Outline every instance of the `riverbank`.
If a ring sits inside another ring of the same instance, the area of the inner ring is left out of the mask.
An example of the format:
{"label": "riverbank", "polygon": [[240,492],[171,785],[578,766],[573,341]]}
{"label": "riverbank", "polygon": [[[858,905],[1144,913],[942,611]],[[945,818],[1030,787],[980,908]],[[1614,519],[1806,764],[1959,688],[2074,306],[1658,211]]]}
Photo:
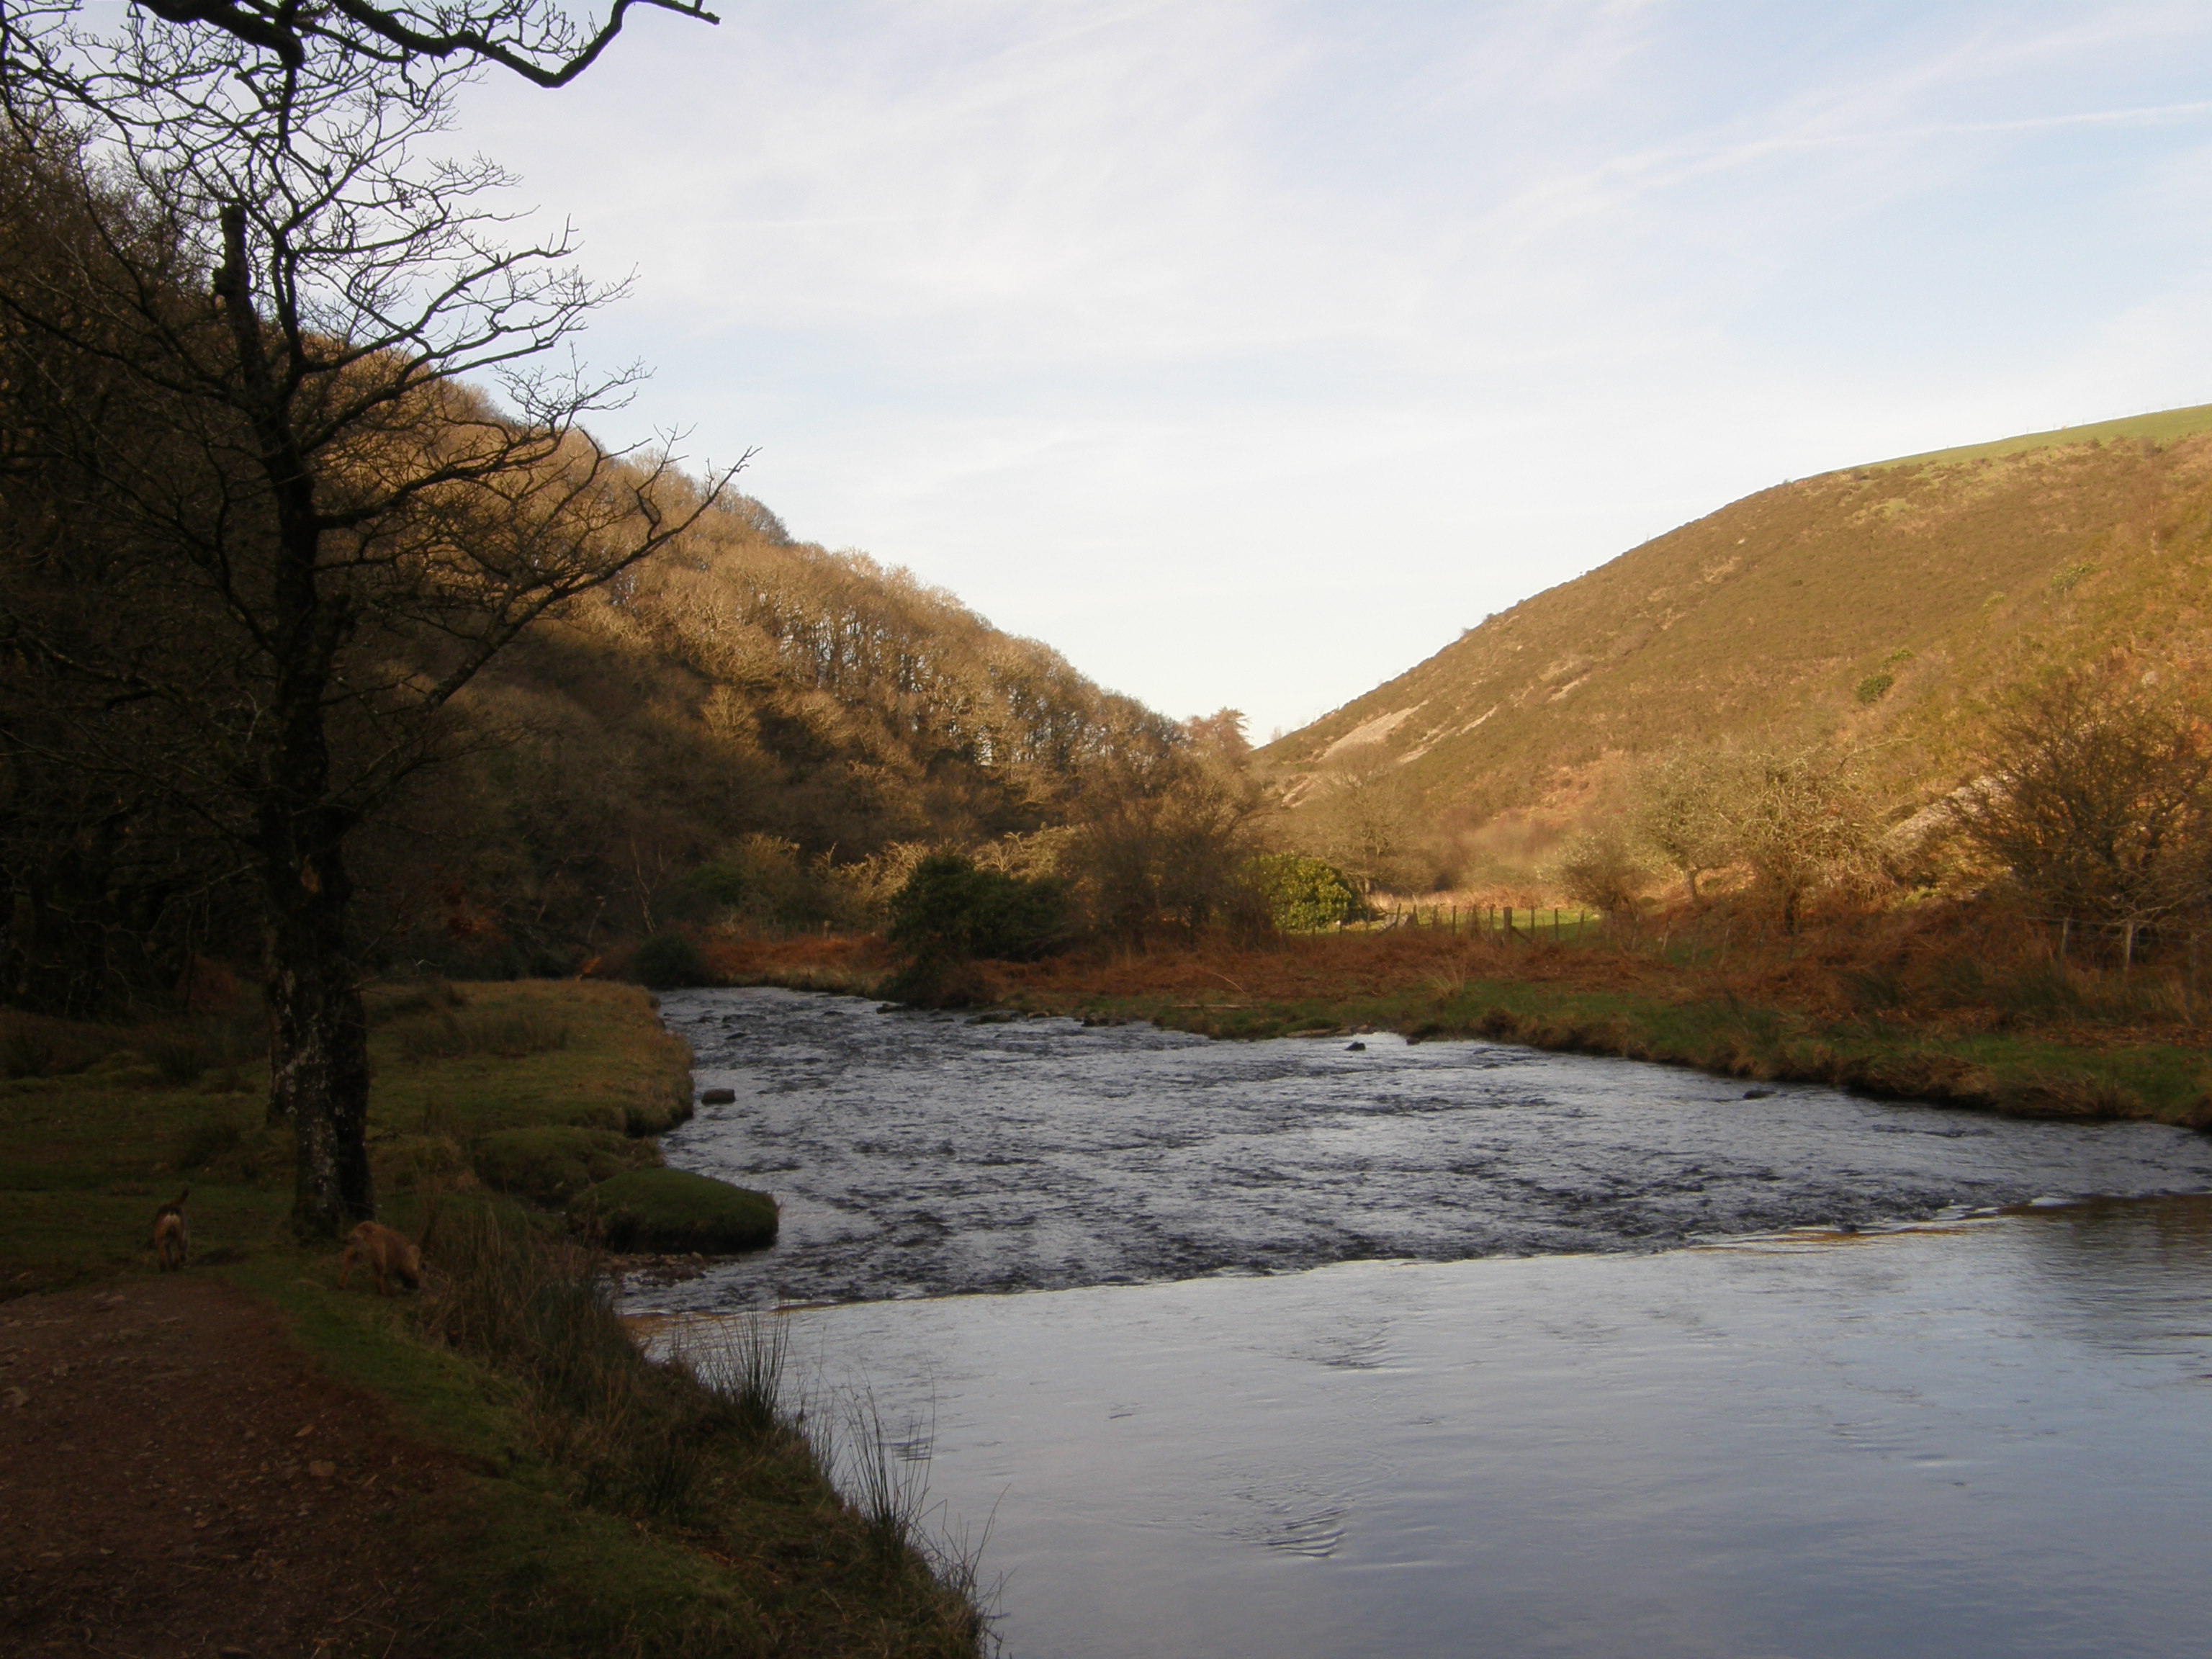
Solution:
{"label": "riverbank", "polygon": [[[1343,1036],[1386,1030],[1415,1039],[1474,1038],[1684,1066],[1749,1082],[1820,1081],[1880,1097],[1936,1103],[2025,1116],[2157,1121],[2212,1129],[2212,1079],[2195,1006],[2147,975],[2123,988],[2094,969],[2027,963],[1972,981],[1951,966],[1960,939],[1912,918],[1790,939],[1713,948],[1698,936],[1568,939],[1425,927],[1291,937],[1247,950],[1217,944],[1066,954],[1038,963],[981,965],[989,1003],[1007,1012],[1133,1020],[1224,1038]],[[871,994],[891,964],[878,943],[800,940],[720,946],[712,963],[726,981]],[[1949,995],[1906,995],[1922,957],[1957,987]]]}
{"label": "riverbank", "polygon": [[[561,1200],[562,1159],[486,1164],[485,1146],[589,1147],[629,1168],[658,1164],[653,1137],[690,1114],[689,1057],[635,988],[586,983],[386,988],[373,1000],[371,1144],[385,1218],[426,1241],[423,1294],[380,1299],[362,1272],[340,1290],[336,1247],[300,1248],[289,1237],[290,1148],[260,1121],[265,1075],[242,1026],[219,1016],[131,1030],[8,1018],[0,1042],[11,1076],[0,1093],[0,1481],[37,1499],[0,1542],[0,1626],[14,1642],[64,1652],[138,1649],[125,1637],[179,1629],[211,1651],[216,1627],[259,1626],[247,1650],[401,1654],[973,1654],[980,1637],[976,1610],[912,1545],[845,1502],[787,1413],[728,1367],[648,1364],[594,1286],[602,1267],[542,1206]],[[193,1259],[181,1276],[151,1272],[152,1211],[188,1185]],[[510,1195],[488,1191],[479,1165],[552,1190]],[[219,1571],[228,1588],[218,1607],[204,1587]]]}

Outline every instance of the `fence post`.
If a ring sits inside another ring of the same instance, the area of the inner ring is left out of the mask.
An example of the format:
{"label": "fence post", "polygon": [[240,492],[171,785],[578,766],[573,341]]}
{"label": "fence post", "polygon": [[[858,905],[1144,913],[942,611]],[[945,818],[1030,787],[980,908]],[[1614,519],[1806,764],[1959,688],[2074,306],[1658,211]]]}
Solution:
{"label": "fence post", "polygon": [[2124,925],[2124,979],[2131,975],[2133,951],[2138,924],[2131,920]]}
{"label": "fence post", "polygon": [[2061,917],[2061,932],[2058,950],[2058,961],[2063,964],[2066,961],[2069,939],[2070,932],[2070,917]]}

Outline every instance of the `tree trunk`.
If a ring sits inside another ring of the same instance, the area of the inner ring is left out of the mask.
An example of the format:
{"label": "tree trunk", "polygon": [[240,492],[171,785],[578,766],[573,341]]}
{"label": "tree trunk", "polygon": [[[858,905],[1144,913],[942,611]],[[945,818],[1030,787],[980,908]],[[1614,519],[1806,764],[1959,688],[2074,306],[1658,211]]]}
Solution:
{"label": "tree trunk", "polygon": [[355,625],[351,599],[323,591],[316,472],[294,420],[297,380],[271,366],[269,342],[290,337],[271,328],[255,304],[245,205],[233,202],[220,211],[224,256],[211,284],[229,323],[242,392],[238,404],[254,428],[277,534],[273,579],[275,683],[268,700],[273,743],[263,763],[258,844],[268,904],[271,1089],[270,1116],[291,1122],[297,1154],[293,1228],[301,1238],[328,1237],[374,1216],[374,1195],[365,1142],[368,1088],[365,1013],[344,932],[350,886],[342,848],[352,821],[330,800],[330,758],[324,701],[337,653]]}
{"label": "tree trunk", "polygon": [[334,840],[287,871],[271,870],[268,993],[271,1014],[271,1118],[289,1121],[295,1135],[297,1164],[293,1226],[302,1238],[332,1237],[374,1215],[374,1193],[365,1141],[369,1085],[364,1007],[343,933],[349,881]]}

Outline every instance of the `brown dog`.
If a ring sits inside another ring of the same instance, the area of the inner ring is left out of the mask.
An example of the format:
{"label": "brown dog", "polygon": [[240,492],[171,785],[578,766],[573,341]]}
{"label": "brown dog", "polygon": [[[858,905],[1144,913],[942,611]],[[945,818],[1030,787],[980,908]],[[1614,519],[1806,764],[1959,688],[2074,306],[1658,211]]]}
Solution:
{"label": "brown dog", "polygon": [[380,1296],[390,1295],[388,1279],[397,1277],[410,1289],[419,1289],[421,1281],[421,1255],[416,1245],[398,1231],[373,1221],[363,1221],[353,1230],[343,1249],[338,1288],[346,1288],[356,1260],[366,1260],[374,1273]]}
{"label": "brown dog", "polygon": [[182,1209],[191,1191],[188,1187],[173,1200],[158,1208],[154,1224],[154,1248],[158,1268],[163,1272],[183,1269],[189,1253],[189,1226]]}

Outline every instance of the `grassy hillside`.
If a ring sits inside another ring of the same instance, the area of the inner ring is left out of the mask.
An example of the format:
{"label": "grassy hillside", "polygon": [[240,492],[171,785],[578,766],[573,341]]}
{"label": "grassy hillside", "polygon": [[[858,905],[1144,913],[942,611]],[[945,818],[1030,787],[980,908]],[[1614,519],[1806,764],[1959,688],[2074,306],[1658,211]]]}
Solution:
{"label": "grassy hillside", "polygon": [[2197,679],[2212,659],[2212,405],[1852,468],[1780,485],[1739,501],[1488,619],[1425,662],[1260,752],[1294,811],[1333,768],[1386,768],[1416,813],[1428,820],[1472,824],[1514,807],[1571,819],[1593,780],[1624,759],[1698,740],[1832,742],[1863,751],[1877,786],[1900,808],[1960,781],[1991,697],[2039,666],[2123,650],[2150,669]]}

